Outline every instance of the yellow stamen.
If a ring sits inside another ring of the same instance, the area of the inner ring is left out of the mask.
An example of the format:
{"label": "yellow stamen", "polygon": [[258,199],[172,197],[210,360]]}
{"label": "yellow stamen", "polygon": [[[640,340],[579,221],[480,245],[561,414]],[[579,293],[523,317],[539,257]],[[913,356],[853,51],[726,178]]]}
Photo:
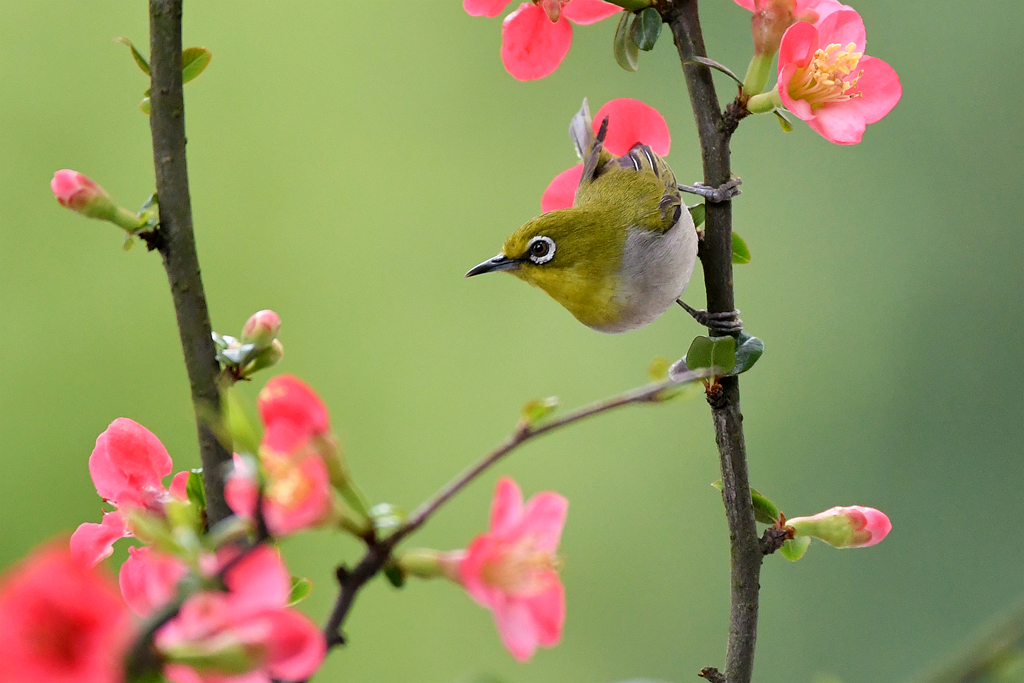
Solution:
{"label": "yellow stamen", "polygon": [[534,538],[525,538],[514,546],[500,552],[500,560],[485,563],[481,571],[481,578],[483,582],[511,594],[533,594],[541,592],[549,586],[552,578],[551,573],[560,569],[561,561],[554,553],[537,551],[534,547]]}
{"label": "yellow stamen", "polygon": [[818,109],[829,103],[846,101],[864,94],[857,89],[857,83],[864,70],[859,71],[854,77],[850,78],[863,56],[862,52],[856,52],[856,44],[851,42],[844,48],[838,44],[831,44],[823,49],[818,49],[807,66],[797,70],[789,85],[790,98],[806,100],[813,109]]}

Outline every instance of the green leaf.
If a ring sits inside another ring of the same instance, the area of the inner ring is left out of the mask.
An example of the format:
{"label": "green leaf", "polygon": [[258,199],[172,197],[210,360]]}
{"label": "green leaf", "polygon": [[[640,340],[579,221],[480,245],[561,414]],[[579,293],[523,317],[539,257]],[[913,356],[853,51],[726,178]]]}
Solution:
{"label": "green leaf", "polygon": [[288,601],[287,606],[291,607],[308,597],[311,592],[313,587],[313,583],[309,578],[292,576],[291,579],[291,590]]}
{"label": "green leaf", "polygon": [[141,112],[148,116],[151,112],[150,103],[150,98],[147,94],[140,102],[138,106]]}
{"label": "green leaf", "polygon": [[756,490],[751,488],[752,499],[756,521],[766,524],[773,524],[777,522],[779,518],[779,511],[776,505]]}
{"label": "green leaf", "polygon": [[698,63],[720,72],[728,76],[742,88],[743,86],[743,81],[733,72],[730,69],[714,60],[706,57],[695,56],[688,60],[687,63]]}
{"label": "green leaf", "polygon": [[736,362],[735,366],[728,374],[733,375],[737,375],[747,371],[756,363],[763,354],[765,346],[762,340],[745,332],[741,332],[736,339],[737,347],[735,352]]}
{"label": "green leaf", "polygon": [[206,509],[206,501],[204,485],[202,475],[202,468],[197,468],[191,470],[186,483],[186,491],[189,502],[195,505],[199,509]]}
{"label": "green leaf", "polygon": [[556,410],[559,404],[559,399],[556,397],[549,397],[542,399],[534,399],[524,404],[521,410],[521,419],[527,424],[532,425],[546,417]]}
{"label": "green leaf", "polygon": [[696,228],[704,223],[706,215],[706,208],[704,203],[699,203],[694,206],[687,207]]}
{"label": "green leaf", "polygon": [[804,554],[810,544],[810,537],[796,537],[796,538],[785,541],[779,551],[782,556],[789,560],[794,562],[800,559]]}
{"label": "green leaf", "polygon": [[793,128],[793,124],[786,115],[779,110],[777,108],[774,112],[776,116],[781,128],[784,133],[792,132]]}
{"label": "green leaf", "polygon": [[391,564],[384,568],[383,573],[390,583],[396,588],[402,588],[405,583],[405,577],[400,568],[396,564]]}
{"label": "green leaf", "polygon": [[687,366],[692,370],[699,368],[716,368],[716,372],[722,375],[727,375],[736,366],[736,341],[732,336],[722,337],[710,337],[698,336],[693,340],[685,358]]}
{"label": "green leaf", "polygon": [[651,6],[636,14],[631,29],[631,38],[640,50],[649,51],[653,49],[661,33],[663,21],[659,12]]}
{"label": "green leaf", "polygon": [[711,486],[715,488],[720,492],[724,492],[724,485],[722,480],[718,480],[714,482],[712,482]]}
{"label": "green leaf", "polygon": [[118,37],[113,40],[129,47],[133,58],[135,62],[139,67],[147,76],[150,75],[150,68],[146,59],[139,53],[130,40],[124,37]]}
{"label": "green leaf", "polygon": [[183,83],[187,83],[199,76],[204,71],[211,61],[212,53],[205,48],[199,47],[190,47],[182,51],[182,77]]}
{"label": "green leaf", "polygon": [[732,263],[740,265],[750,263],[751,257],[748,246],[742,238],[734,232],[732,234]]}
{"label": "green leaf", "polygon": [[631,35],[631,28],[636,15],[629,12],[624,12],[616,30],[613,43],[613,52],[617,63],[624,69],[630,72],[636,72],[638,64],[638,48]]}
{"label": "green leaf", "polygon": [[130,251],[134,246],[134,240],[131,233],[127,233],[124,240],[123,245],[123,249],[126,251]]}

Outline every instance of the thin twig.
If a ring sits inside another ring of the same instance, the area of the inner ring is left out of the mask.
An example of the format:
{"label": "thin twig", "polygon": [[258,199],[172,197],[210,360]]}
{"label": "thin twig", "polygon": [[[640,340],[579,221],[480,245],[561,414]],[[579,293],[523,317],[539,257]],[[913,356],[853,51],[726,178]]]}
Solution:
{"label": "thin twig", "polygon": [[[748,478],[738,380],[733,376],[720,379],[721,390],[709,396],[719,453],[731,546],[731,591],[730,630],[724,674],[727,683],[749,683],[752,676],[757,630],[760,567],[763,558],[757,533]],[[680,58],[698,131],[706,187],[720,187],[731,178],[730,139],[737,123],[723,119],[710,68],[694,60],[707,57],[700,25],[697,0],[670,0],[660,7],[664,21],[670,26]],[[699,251],[704,273],[708,312],[726,312],[734,310],[732,262],[732,225],[731,200],[718,203],[706,203],[705,231]]]}
{"label": "thin twig", "polygon": [[159,212],[159,237],[154,242],[161,254],[170,285],[196,418],[206,497],[208,522],[211,526],[232,514],[224,499],[224,465],[230,462],[231,454],[219,441],[200,415],[219,412],[219,397],[216,380],[220,370],[216,360],[209,317],[194,239],[187,171],[182,74],[182,0],[150,0],[151,131]]}
{"label": "thin twig", "polygon": [[350,571],[344,567],[338,568],[339,593],[329,619],[324,628],[324,634],[329,648],[344,643],[341,628],[359,590],[388,564],[394,547],[402,540],[423,526],[430,517],[456,494],[491,466],[529,440],[587,418],[625,405],[659,401],[662,393],[684,384],[709,377],[714,374],[714,368],[704,368],[681,373],[672,379],[639,387],[576,409],[556,418],[536,425],[522,422],[505,441],[458,475],[418,507],[401,527],[383,540],[369,539],[367,552],[356,567]]}

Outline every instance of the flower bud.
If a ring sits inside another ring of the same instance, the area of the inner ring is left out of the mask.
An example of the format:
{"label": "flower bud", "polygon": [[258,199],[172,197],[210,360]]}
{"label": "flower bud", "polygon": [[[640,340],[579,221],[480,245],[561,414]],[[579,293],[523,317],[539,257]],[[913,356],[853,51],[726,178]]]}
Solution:
{"label": "flower bud", "polygon": [[284,352],[282,343],[277,339],[273,339],[270,345],[262,350],[244,369],[243,376],[249,376],[257,371],[277,364],[283,358]]}
{"label": "flower bud", "polygon": [[269,347],[279,332],[281,325],[280,317],[273,310],[262,310],[255,313],[248,319],[243,328],[241,338],[243,343],[253,343],[260,349]]}
{"label": "flower bud", "polygon": [[797,6],[796,0],[763,0],[755,3],[755,9],[752,20],[752,35],[755,47],[755,53],[759,55],[773,55],[778,52],[782,37],[788,28],[798,20],[808,21],[812,23],[818,19],[818,14],[813,11],[805,11],[800,17],[794,16]]}
{"label": "flower bud", "polygon": [[129,231],[139,228],[143,222],[137,215],[115,204],[108,193],[93,181],[79,172],[67,169],[56,171],[50,185],[58,202],[64,207],[88,217],[110,221]]}
{"label": "flower bud", "polygon": [[800,517],[787,520],[787,526],[793,527],[796,537],[814,537],[839,548],[866,547],[879,543],[889,532],[892,526],[888,517],[877,509],[859,506],[835,507],[810,517]]}

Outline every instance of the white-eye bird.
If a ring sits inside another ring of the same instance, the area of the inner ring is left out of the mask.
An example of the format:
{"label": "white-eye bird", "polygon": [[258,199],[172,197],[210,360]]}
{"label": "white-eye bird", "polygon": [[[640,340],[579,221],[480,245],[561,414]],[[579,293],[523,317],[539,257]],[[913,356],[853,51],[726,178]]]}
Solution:
{"label": "white-eye bird", "polygon": [[676,178],[666,162],[646,145],[638,143],[626,154],[616,158],[602,146],[609,121],[606,117],[595,137],[587,100],[571,121],[569,132],[584,167],[572,207],[547,212],[527,222],[506,240],[499,254],[469,270],[465,277],[503,270],[545,291],[586,326],[605,333],[622,333],[653,322],[679,298],[689,282],[697,258],[698,236],[691,215],[682,201]]}

